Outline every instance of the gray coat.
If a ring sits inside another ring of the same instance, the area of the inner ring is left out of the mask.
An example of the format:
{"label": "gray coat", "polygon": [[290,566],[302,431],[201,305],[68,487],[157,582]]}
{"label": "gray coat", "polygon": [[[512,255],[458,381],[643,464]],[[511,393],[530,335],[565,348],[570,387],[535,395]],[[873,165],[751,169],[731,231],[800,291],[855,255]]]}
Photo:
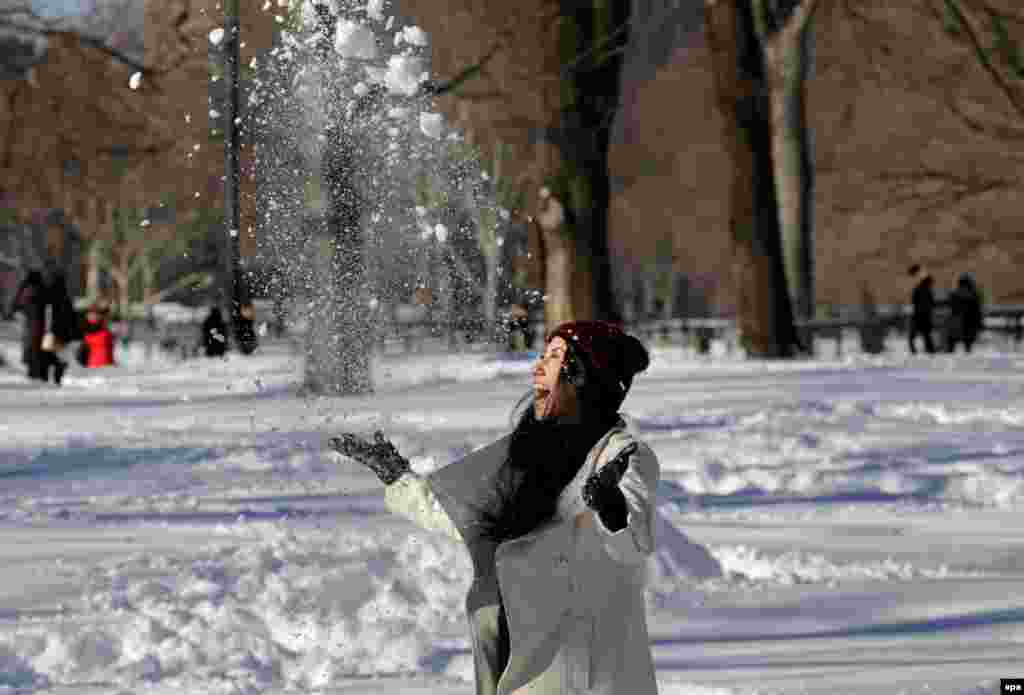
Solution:
{"label": "gray coat", "polygon": [[530,533],[491,548],[483,547],[450,501],[452,481],[464,480],[472,496],[505,459],[507,437],[442,470],[448,477],[433,480],[409,473],[386,489],[387,508],[407,517],[428,530],[439,531],[466,542],[478,577],[487,570],[481,558],[492,557],[508,620],[510,647],[509,662],[498,683],[497,695],[653,695],[657,690],[646,624],[644,590],[646,559],[654,550],[655,497],[660,465],[650,448],[640,442],[619,485],[628,504],[628,526],[617,532],[609,531],[582,501],[581,490],[587,478],[635,439],[621,421],[594,446],[580,470],[560,495],[555,519]]}

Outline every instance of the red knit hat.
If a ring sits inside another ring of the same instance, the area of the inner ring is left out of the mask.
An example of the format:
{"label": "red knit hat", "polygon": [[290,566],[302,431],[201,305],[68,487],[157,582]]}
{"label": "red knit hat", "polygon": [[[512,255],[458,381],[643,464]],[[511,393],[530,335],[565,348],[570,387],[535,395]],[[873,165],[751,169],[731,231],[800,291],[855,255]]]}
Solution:
{"label": "red knit hat", "polygon": [[594,378],[618,397],[617,408],[631,386],[634,375],[643,371],[649,366],[649,356],[647,350],[639,340],[627,334],[616,324],[604,321],[572,321],[561,324],[548,334],[545,343],[556,337],[563,338],[577,357],[582,358],[588,378]]}

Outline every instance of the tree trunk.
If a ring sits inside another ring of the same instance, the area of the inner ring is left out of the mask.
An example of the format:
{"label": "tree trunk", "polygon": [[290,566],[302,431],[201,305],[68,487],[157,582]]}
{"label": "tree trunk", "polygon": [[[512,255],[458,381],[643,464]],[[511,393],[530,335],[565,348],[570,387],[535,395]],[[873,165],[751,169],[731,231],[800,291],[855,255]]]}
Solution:
{"label": "tree trunk", "polygon": [[[488,336],[493,335],[496,326],[499,273],[499,261],[501,253],[501,246],[498,242],[499,232],[502,227],[501,217],[497,213],[485,215],[481,211],[477,216],[480,245],[485,264],[485,283],[483,301],[483,310]],[[501,192],[503,185],[503,167],[504,146],[499,142],[496,147],[492,166],[495,191]],[[477,209],[476,205],[471,199],[466,202],[471,209]]]}
{"label": "tree trunk", "polygon": [[130,302],[130,263],[122,257],[118,259],[117,265],[111,268],[111,274],[117,287],[117,308],[121,318],[126,320]]}
{"label": "tree trunk", "polygon": [[765,358],[794,356],[797,341],[781,253],[778,208],[775,189],[769,102],[762,53],[755,30],[750,0],[719,0],[707,4],[707,37],[712,56],[716,93],[722,120],[724,149],[731,162],[732,177],[729,188],[730,212],[729,223],[737,301],[737,322],[743,344],[750,355]]}
{"label": "tree trunk", "polygon": [[496,325],[497,315],[498,280],[499,273],[498,254],[484,254],[486,276],[483,300],[483,312],[488,336],[492,335]]}
{"label": "tree trunk", "polygon": [[371,353],[374,342],[367,292],[367,273],[361,222],[364,202],[356,183],[356,142],[344,128],[333,127],[328,129],[322,165],[322,175],[327,195],[324,237],[318,248],[313,313],[310,317],[309,340],[303,385],[309,392],[347,395],[372,392]]}
{"label": "tree trunk", "polygon": [[573,292],[576,250],[572,240],[566,236],[564,207],[560,201],[546,191],[542,191],[542,208],[535,221],[543,247],[543,256],[540,260],[543,264],[545,284],[545,322],[547,330],[551,330],[563,322],[576,319],[585,318],[577,311]]}
{"label": "tree trunk", "polygon": [[240,40],[239,0],[224,0],[225,35],[223,47],[226,90],[226,115],[224,120],[225,166],[224,202],[226,243],[228,251],[225,272],[225,286],[230,332],[238,346],[243,338],[241,309],[242,303],[248,299],[241,267],[240,243],[241,235],[240,206],[240,145],[239,118],[240,114],[239,59]]}
{"label": "tree trunk", "polygon": [[562,99],[554,143],[559,153],[559,170],[548,186],[555,200],[564,207],[562,224],[556,229],[540,224],[546,296],[546,324],[551,327],[564,320],[595,319],[622,320],[612,289],[608,247],[608,219],[611,194],[608,167],[608,157],[612,124],[620,104],[620,82],[632,0],[593,0],[583,3],[576,0],[560,0],[559,35],[562,70]]}
{"label": "tree trunk", "polygon": [[788,23],[765,40],[765,54],[770,87],[773,159],[787,287],[798,318],[805,320],[814,319],[815,303],[813,268],[813,164],[810,152],[809,131],[806,115],[806,82],[811,62],[809,19],[798,13]]}
{"label": "tree trunk", "polygon": [[139,260],[142,279],[142,300],[147,306],[156,301],[159,301],[158,297],[159,293],[156,283],[156,268],[154,263],[150,258],[142,257]]}
{"label": "tree trunk", "polygon": [[86,296],[90,303],[96,302],[100,296],[100,273],[102,262],[102,250],[98,241],[94,240],[90,244],[89,250],[86,256],[87,269],[86,272]]}

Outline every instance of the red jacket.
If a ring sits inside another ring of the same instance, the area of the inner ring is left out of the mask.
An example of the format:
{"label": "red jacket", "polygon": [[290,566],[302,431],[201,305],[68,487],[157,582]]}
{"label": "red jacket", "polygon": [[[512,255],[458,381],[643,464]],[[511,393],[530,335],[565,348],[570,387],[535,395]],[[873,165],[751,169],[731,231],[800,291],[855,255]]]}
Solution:
{"label": "red jacket", "polygon": [[114,347],[113,335],[104,324],[88,324],[83,339],[88,347],[88,354],[85,366],[89,368],[114,365],[113,355]]}

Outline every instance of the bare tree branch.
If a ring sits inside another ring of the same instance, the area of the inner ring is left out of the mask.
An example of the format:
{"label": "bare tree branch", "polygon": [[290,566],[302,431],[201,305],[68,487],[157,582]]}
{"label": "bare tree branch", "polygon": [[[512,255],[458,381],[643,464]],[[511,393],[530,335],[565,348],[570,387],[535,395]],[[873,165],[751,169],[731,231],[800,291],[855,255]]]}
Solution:
{"label": "bare tree branch", "polygon": [[[1013,179],[968,176],[944,170],[926,168],[921,170],[893,171],[882,172],[874,178],[885,185],[885,191],[876,198],[881,209],[892,209],[910,205],[915,208],[904,228],[910,229],[925,219],[941,212],[948,212],[986,195],[1003,191],[1018,191],[1021,183]],[[930,184],[938,185],[934,190],[921,191],[921,188]],[[887,241],[886,248],[893,248]]]}
{"label": "bare tree branch", "polygon": [[[804,31],[820,4],[820,0],[804,0],[795,7],[789,17],[784,18],[778,17],[776,22],[769,21],[772,12],[779,12],[770,8],[765,0],[756,3],[755,16],[755,25],[759,39],[763,42],[767,42],[772,33],[784,34],[783,41]],[[777,30],[773,32],[770,27],[777,24]]]}
{"label": "bare tree branch", "polygon": [[991,15],[997,16],[1008,22],[1024,26],[1024,10],[1018,3],[1015,8],[1008,5],[996,6],[989,0],[960,0],[961,4],[973,7],[976,11]]}
{"label": "bare tree branch", "polygon": [[109,56],[135,70],[146,74],[150,71],[143,64],[114,47],[110,46],[103,40],[80,31],[76,31],[67,27],[65,22],[60,18],[44,19],[27,5],[23,5],[0,11],[0,26],[32,36],[48,37],[67,35],[72,35],[82,43],[105,53]]}
{"label": "bare tree branch", "polygon": [[21,93],[24,88],[23,84],[19,83],[12,88],[7,100],[8,112],[10,120],[7,134],[4,140],[4,145],[5,149],[2,161],[3,169],[9,169],[12,165],[13,150],[17,128],[17,119],[16,102]]}
{"label": "bare tree branch", "polygon": [[495,44],[485,56],[475,64],[464,69],[455,77],[440,83],[429,81],[422,84],[420,88],[421,93],[428,96],[438,96],[453,92],[466,82],[481,74],[487,64],[500,49],[500,44]]}
{"label": "bare tree branch", "polygon": [[956,0],[942,0],[949,12],[954,15],[977,59],[998,88],[1002,92],[1019,116],[1024,120],[1024,96],[1011,86],[1003,74],[993,65],[981,40],[973,26],[971,20],[961,9]]}
{"label": "bare tree branch", "polygon": [[793,27],[793,31],[798,33],[804,29],[813,17],[821,3],[820,0],[804,0],[798,8],[788,24]]}
{"label": "bare tree branch", "polygon": [[1024,142],[1024,127],[1018,127],[1011,124],[1001,124],[983,120],[967,113],[954,92],[955,87],[952,83],[947,86],[944,102],[947,108],[972,132],[985,137],[993,141],[1002,143],[1011,142]]}

